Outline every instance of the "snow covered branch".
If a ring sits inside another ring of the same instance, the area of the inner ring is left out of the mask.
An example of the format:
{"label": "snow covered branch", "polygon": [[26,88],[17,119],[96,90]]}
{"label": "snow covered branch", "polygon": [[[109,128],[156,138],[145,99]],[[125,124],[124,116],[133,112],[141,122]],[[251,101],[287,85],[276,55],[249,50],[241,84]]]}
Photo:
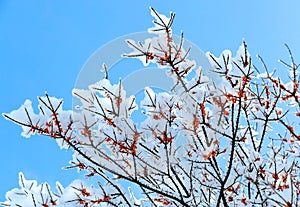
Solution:
{"label": "snow covered branch", "polygon": [[[28,138],[36,133],[55,139],[61,148],[74,150],[73,159],[67,169],[76,168],[80,171],[86,171],[86,177],[99,177],[99,182],[94,186],[88,186],[82,181],[75,181],[65,188],[57,182],[57,192],[52,192],[49,185],[45,183],[38,185],[36,181],[27,181],[21,172],[19,176],[20,188],[9,191],[2,205],[7,206],[150,206],[284,206],[299,206],[300,184],[299,173],[300,141],[300,133],[297,129],[300,114],[299,77],[298,67],[288,46],[292,64],[281,61],[288,69],[290,73],[286,80],[274,71],[269,70],[261,57],[262,69],[254,65],[244,41],[233,58],[230,51],[226,50],[218,57],[209,52],[206,54],[212,66],[212,72],[217,79],[213,79],[203,72],[201,65],[194,60],[189,60],[189,54],[192,48],[185,48],[183,33],[178,43],[172,37],[172,26],[175,14],[171,13],[169,18],[160,14],[151,7],[151,14],[155,19],[153,28],[148,31],[156,36],[139,42],[127,40],[128,45],[133,51],[123,57],[140,59],[144,65],[154,64],[166,70],[166,78],[173,79],[173,85],[168,92],[155,93],[149,86],[144,89],[144,99],[138,102],[134,94],[128,97],[121,82],[113,84],[106,78],[89,86],[88,90],[74,89],[72,94],[82,101],[75,111],[63,111],[63,100],[48,96],[39,97],[39,114],[35,114],[30,101],[26,100],[20,108],[7,114],[3,117],[21,126],[23,130],[21,135]],[[141,123],[137,123],[131,118],[133,113],[138,113],[138,107],[143,108],[146,117]],[[134,185],[138,192],[131,190]],[[123,183],[129,186],[126,190]]]}

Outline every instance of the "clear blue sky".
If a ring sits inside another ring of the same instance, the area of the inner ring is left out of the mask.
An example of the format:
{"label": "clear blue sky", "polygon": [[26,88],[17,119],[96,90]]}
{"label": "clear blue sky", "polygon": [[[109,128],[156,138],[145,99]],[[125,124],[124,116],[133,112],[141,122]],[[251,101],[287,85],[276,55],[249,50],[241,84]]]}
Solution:
{"label": "clear blue sky", "polygon": [[[211,51],[218,56],[223,49],[230,49],[235,53],[243,38],[247,41],[251,55],[259,54],[263,56],[270,68],[280,67],[277,62],[278,58],[288,59],[288,54],[283,45],[287,42],[293,51],[296,60],[300,61],[300,4],[299,0],[289,1],[272,0],[261,1],[257,0],[247,1],[233,0],[226,1],[158,0],[112,1],[42,0],[28,0],[24,1],[10,0],[0,0],[0,81],[1,87],[0,112],[9,112],[17,108],[27,99],[32,99],[36,104],[36,97],[43,95],[46,90],[51,95],[65,98],[65,109],[71,109],[72,105],[71,91],[81,68],[90,55],[98,48],[108,42],[120,36],[135,32],[145,31],[148,27],[152,26],[149,6],[153,7],[160,12],[168,15],[170,11],[176,12],[174,27],[175,34],[179,34],[182,29],[186,38],[196,44],[204,51]],[[21,128],[12,123],[7,121],[0,117],[0,137],[1,141],[0,160],[0,201],[4,200],[5,192],[18,186],[18,172],[22,170],[27,178],[36,179],[40,182],[48,181],[52,185],[58,179],[65,185],[69,184],[74,178],[78,177],[76,170],[62,171],[61,167],[66,166],[71,157],[71,153],[59,150],[55,142],[46,137],[36,136],[30,139],[20,137]]]}

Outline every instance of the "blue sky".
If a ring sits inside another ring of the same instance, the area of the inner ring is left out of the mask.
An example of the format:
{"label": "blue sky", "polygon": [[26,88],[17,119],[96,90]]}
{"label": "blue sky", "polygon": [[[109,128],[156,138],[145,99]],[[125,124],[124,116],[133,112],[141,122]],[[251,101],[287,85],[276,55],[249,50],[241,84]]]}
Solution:
{"label": "blue sky", "polygon": [[[9,112],[17,108],[27,99],[32,99],[36,104],[36,97],[43,95],[46,90],[50,95],[64,98],[65,102],[64,109],[72,109],[72,99],[71,92],[81,68],[91,54],[97,49],[106,43],[120,36],[136,32],[145,31],[152,26],[149,6],[153,7],[160,12],[168,15],[170,11],[176,12],[174,27],[174,33],[179,34],[182,29],[186,38],[196,44],[204,51],[210,51],[218,56],[225,49],[229,49],[235,52],[244,38],[247,42],[252,55],[260,54],[271,68],[282,68],[277,61],[280,58],[288,60],[288,54],[283,43],[290,45],[296,59],[300,61],[300,15],[299,11],[300,2],[296,0],[290,1],[268,0],[264,1],[254,0],[250,2],[236,0],[230,1],[199,1],[157,0],[113,1],[35,0],[18,1],[14,0],[0,0],[0,66],[1,74],[0,78],[1,90],[0,112]],[[73,179],[78,177],[76,170],[62,171],[61,167],[66,166],[71,157],[71,153],[59,149],[54,141],[46,137],[35,136],[29,140],[20,136],[21,128],[7,121],[0,117],[0,137],[2,146],[0,152],[1,163],[0,180],[0,201],[4,200],[5,192],[18,186],[18,172],[22,170],[27,178],[36,179],[40,182],[48,181],[52,185],[57,179],[64,185],[69,184]]]}

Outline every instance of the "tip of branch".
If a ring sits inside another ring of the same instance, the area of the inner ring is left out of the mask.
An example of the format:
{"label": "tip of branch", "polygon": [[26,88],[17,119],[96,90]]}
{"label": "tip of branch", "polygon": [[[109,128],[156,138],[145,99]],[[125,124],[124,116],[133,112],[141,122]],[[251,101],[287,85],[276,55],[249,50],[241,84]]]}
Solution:
{"label": "tip of branch", "polygon": [[2,112],[2,116],[6,119],[9,119],[9,116],[7,114],[3,113]]}

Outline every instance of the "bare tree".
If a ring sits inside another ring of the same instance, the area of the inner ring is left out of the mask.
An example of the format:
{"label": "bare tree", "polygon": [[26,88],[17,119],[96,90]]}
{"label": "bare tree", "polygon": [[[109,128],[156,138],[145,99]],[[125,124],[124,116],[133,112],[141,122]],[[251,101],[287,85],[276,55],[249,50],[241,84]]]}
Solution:
{"label": "bare tree", "polygon": [[[166,70],[166,78],[172,78],[174,84],[169,92],[155,93],[149,86],[145,90],[145,96],[140,105],[144,110],[145,120],[139,124],[134,122],[130,115],[139,108],[134,96],[127,97],[121,81],[113,86],[107,77],[90,86],[88,90],[73,89],[73,94],[82,101],[78,111],[62,111],[63,101],[47,95],[39,98],[39,114],[34,114],[31,104],[28,100],[17,110],[2,116],[23,127],[22,135],[28,137],[36,133],[53,138],[61,148],[72,149],[74,153],[73,159],[67,169],[76,168],[87,172],[86,177],[100,177],[96,186],[86,186],[83,181],[75,181],[65,188],[57,183],[57,191],[53,192],[47,182],[39,185],[34,181],[27,181],[20,172],[20,188],[8,192],[3,206],[188,206],[281,206],[286,207],[299,206],[300,184],[299,175],[300,135],[297,129],[300,114],[299,81],[298,67],[287,45],[291,63],[282,62],[289,72],[288,77],[276,76],[276,71],[270,71],[259,55],[262,70],[253,64],[245,42],[243,42],[234,58],[227,49],[218,58],[208,52],[207,56],[212,66],[213,79],[203,72],[202,67],[197,67],[195,61],[188,59],[191,48],[184,49],[183,33],[178,43],[173,40],[171,27],[175,16],[173,12],[168,18],[151,8],[152,15],[156,18],[155,27],[150,29],[156,36],[143,42],[127,41],[133,52],[123,55],[128,58],[138,58],[146,65],[153,63]],[[126,181],[130,187],[125,189],[120,181]],[[140,190],[134,191],[131,186]]]}

